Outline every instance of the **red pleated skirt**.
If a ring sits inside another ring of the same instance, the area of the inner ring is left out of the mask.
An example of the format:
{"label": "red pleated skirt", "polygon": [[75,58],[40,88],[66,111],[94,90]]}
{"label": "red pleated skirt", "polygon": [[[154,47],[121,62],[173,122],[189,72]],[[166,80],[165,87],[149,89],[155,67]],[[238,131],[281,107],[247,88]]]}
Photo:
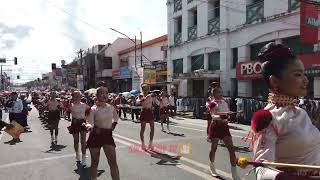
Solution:
{"label": "red pleated skirt", "polygon": [[231,136],[231,135],[228,124],[225,122],[219,121],[215,121],[213,120],[210,125],[209,130],[209,138],[212,139],[219,138],[217,139],[222,139],[226,137]]}
{"label": "red pleated skirt", "polygon": [[86,132],[87,132],[86,127],[82,124],[86,122],[85,121],[84,119],[78,120],[80,119],[72,119],[72,121],[71,126],[68,126],[69,133],[72,134],[77,134],[83,131]]}
{"label": "red pleated skirt", "polygon": [[152,110],[153,109],[142,109],[140,116],[140,121],[143,122],[149,123],[153,121],[154,121],[154,116]]}
{"label": "red pleated skirt", "polygon": [[49,111],[48,114],[48,125],[49,129],[54,129],[58,128],[60,117],[60,111],[58,110],[54,111]]}
{"label": "red pleated skirt", "polygon": [[89,136],[87,143],[87,148],[100,148],[104,145],[111,145],[115,147],[116,147],[112,134],[112,130],[110,129],[105,129],[96,127],[95,126]]}

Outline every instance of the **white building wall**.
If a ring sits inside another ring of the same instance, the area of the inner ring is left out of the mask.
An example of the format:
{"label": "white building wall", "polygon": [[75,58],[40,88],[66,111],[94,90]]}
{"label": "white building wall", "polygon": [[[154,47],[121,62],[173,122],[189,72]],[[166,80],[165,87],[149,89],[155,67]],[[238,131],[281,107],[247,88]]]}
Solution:
{"label": "white building wall", "polygon": [[130,47],[135,44],[129,39],[127,38],[117,38],[105,51],[105,56],[112,57],[112,69],[119,69],[120,63],[118,53],[120,51],[126,49]]}
{"label": "white building wall", "polygon": [[[187,0],[183,0],[183,9],[177,12],[173,12],[173,1],[169,0],[172,3],[168,3],[168,29],[169,45],[170,49],[168,53],[168,80],[175,82],[179,81],[173,79],[173,65],[172,60],[183,58],[184,73],[189,73],[191,69],[190,57],[199,54],[206,54],[211,52],[220,51],[220,82],[226,96],[231,89],[231,78],[236,78],[236,70],[231,68],[232,56],[232,48],[238,48],[238,62],[241,62],[250,60],[250,44],[274,40],[278,42],[283,38],[299,35],[299,30],[300,18],[298,12],[288,13],[288,1],[268,0],[264,0],[264,16],[267,17],[267,22],[261,23],[246,24],[246,6],[251,3],[251,0],[242,0],[220,1],[220,27],[221,33],[217,35],[207,35],[208,29],[208,21],[212,16],[212,12],[208,11],[212,7],[207,2],[197,1],[187,4]],[[187,41],[189,22],[188,10],[195,8],[197,6],[198,14],[198,38],[191,41]],[[182,45],[174,45],[175,22],[173,18],[179,17],[182,16]],[[239,96],[252,96],[252,82],[251,81],[238,81],[238,92]],[[192,93],[185,91],[192,91],[192,87],[191,80],[181,80],[178,89],[178,94],[182,96],[192,95]],[[272,19],[272,16],[280,13],[287,14],[277,19]],[[208,65],[205,60],[204,66],[206,69]],[[209,84],[205,81],[205,85]]]}

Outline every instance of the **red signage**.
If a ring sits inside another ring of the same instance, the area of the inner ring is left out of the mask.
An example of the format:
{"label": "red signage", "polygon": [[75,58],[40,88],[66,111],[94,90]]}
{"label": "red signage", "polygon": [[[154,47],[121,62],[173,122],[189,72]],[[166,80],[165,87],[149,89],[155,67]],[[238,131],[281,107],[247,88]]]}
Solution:
{"label": "red signage", "polygon": [[318,41],[318,28],[310,25],[310,23],[308,23],[309,19],[318,19],[318,14],[316,5],[311,4],[306,2],[301,1],[300,10],[300,39],[302,43],[307,44],[316,44]]}
{"label": "red signage", "polygon": [[258,79],[262,78],[261,71],[262,73],[262,65],[260,61],[248,61],[246,62],[238,63],[236,67],[236,78],[239,80],[243,80]]}

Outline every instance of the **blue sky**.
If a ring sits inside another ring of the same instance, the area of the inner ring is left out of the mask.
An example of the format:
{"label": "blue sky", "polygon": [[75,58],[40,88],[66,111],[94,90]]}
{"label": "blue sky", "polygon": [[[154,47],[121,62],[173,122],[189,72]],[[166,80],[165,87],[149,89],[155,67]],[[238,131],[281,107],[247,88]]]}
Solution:
{"label": "blue sky", "polygon": [[108,29],[112,27],[132,37],[136,35],[139,37],[139,32],[142,31],[144,41],[152,39],[165,34],[167,30],[167,12],[165,0],[0,0],[0,57],[4,57],[11,59],[18,56],[19,66],[7,67],[14,70],[11,73],[13,80],[18,73],[23,80],[15,80],[15,82],[27,81],[39,77],[42,73],[50,71],[50,64],[54,62],[60,64],[60,60],[65,59],[68,63],[76,56],[76,52],[81,48],[86,49],[96,44],[105,44],[113,41],[120,35]]}

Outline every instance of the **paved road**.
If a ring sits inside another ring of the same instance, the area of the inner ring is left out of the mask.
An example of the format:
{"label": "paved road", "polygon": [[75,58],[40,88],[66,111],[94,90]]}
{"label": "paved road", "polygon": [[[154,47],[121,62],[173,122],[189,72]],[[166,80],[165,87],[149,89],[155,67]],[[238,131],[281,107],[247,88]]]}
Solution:
{"label": "paved road", "polygon": [[[114,133],[114,137],[117,145],[117,159],[120,171],[121,179],[130,180],[161,180],[159,179],[185,180],[218,179],[210,176],[208,166],[208,155],[210,144],[206,142],[206,122],[201,120],[178,118],[172,119],[171,133],[162,133],[160,124],[156,124],[155,138],[154,142],[157,152],[144,152],[138,150],[139,144],[139,134],[140,124],[127,120],[121,120],[118,125]],[[7,134],[3,133],[0,137],[0,180],[73,180],[77,179],[82,180],[88,180],[89,168],[82,168],[76,164],[73,148],[73,141],[72,136],[68,134],[67,127],[70,122],[63,120],[60,121],[60,132],[58,146],[52,147],[51,145],[49,132],[38,118],[38,114],[36,110],[32,110],[29,117],[29,122],[32,132],[22,134],[21,138],[22,142],[14,145],[8,143],[11,139]],[[231,179],[228,151],[221,143],[216,154],[216,162],[217,172],[223,177],[219,179]],[[234,144],[236,145],[237,155],[244,155],[250,157],[253,155],[244,147],[248,146],[240,139],[247,134],[248,126],[231,125]],[[105,156],[101,153],[99,168],[99,179],[111,179],[108,165]],[[244,175],[251,169],[239,170],[242,179],[254,179],[252,174],[248,176]],[[145,134],[146,143],[149,132],[148,127]],[[192,152],[181,157],[182,153],[188,153],[187,151]],[[90,166],[90,155],[87,162]],[[7,114],[5,114],[3,119],[7,119]]]}

